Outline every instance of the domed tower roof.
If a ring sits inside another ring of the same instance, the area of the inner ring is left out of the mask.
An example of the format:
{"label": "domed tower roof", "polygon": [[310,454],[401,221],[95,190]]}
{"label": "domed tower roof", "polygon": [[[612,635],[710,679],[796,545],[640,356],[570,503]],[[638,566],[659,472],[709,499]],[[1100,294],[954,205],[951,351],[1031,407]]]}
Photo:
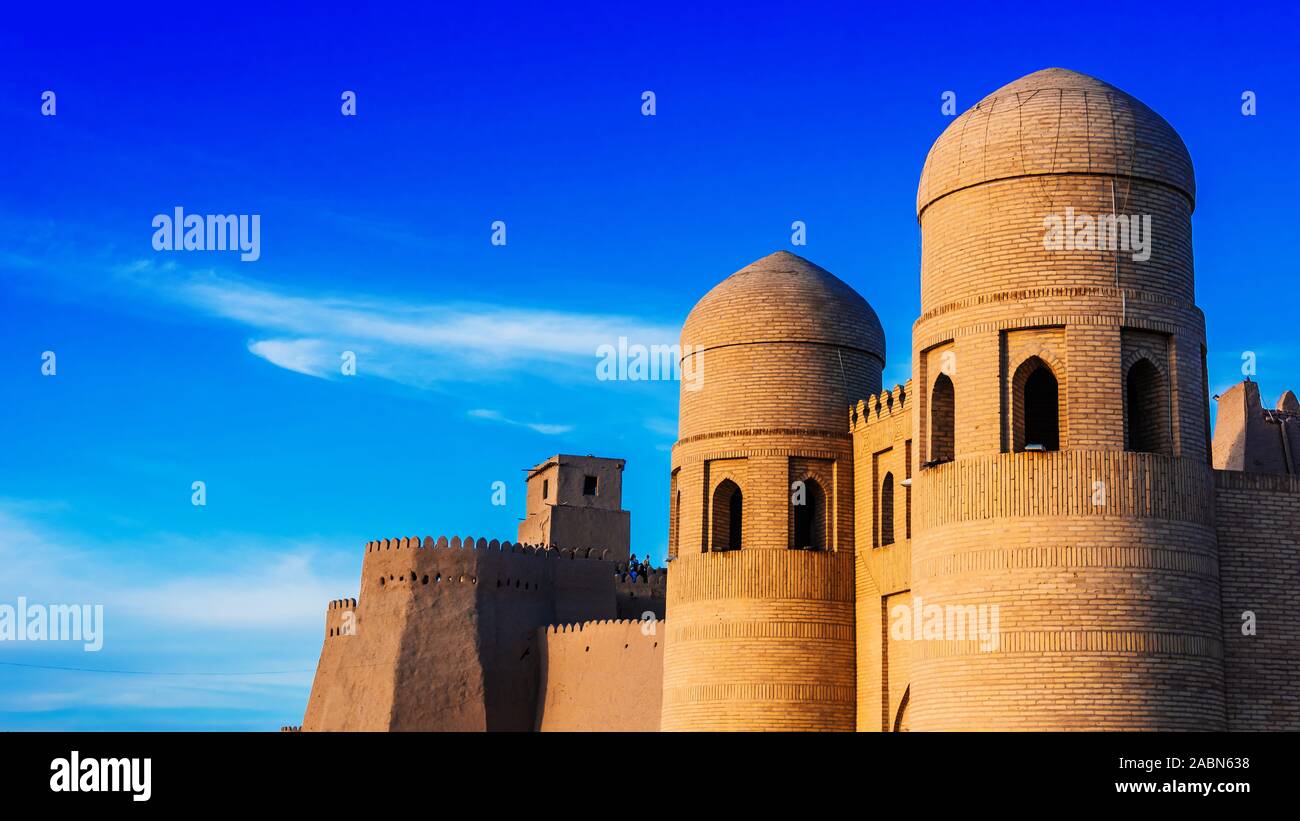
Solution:
{"label": "domed tower roof", "polygon": [[1191,158],[1181,138],[1165,120],[1139,100],[1096,78],[1061,68],[1049,68],[1032,73],[1001,88],[955,119],[932,146],[922,172],[917,197],[918,216],[934,201],[954,191],[988,181],[1036,175],[1090,173],[1143,179],[1166,184],[1182,192],[1194,207],[1195,187]]}
{"label": "domed tower roof", "polygon": [[701,345],[707,349],[735,345],[769,342],[800,342],[826,344],[860,350],[884,362],[885,348],[883,329],[875,312],[863,297],[832,273],[809,261],[788,251],[779,251],[757,260],[726,278],[699,300],[686,319],[681,336],[683,347]]}

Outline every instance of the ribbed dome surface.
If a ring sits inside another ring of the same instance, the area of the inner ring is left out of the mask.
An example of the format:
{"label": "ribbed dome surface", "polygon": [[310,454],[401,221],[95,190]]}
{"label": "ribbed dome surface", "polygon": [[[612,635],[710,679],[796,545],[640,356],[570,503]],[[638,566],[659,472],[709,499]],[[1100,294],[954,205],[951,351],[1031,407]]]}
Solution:
{"label": "ribbed dome surface", "polygon": [[1049,68],[1028,75],[993,92],[953,121],[932,146],[922,172],[917,197],[918,216],[933,201],[956,190],[992,180],[1046,174],[1095,173],[1157,181],[1181,190],[1194,204],[1195,188],[1191,158],[1179,135],[1163,118],[1137,99],[1099,79],[1064,69]]}
{"label": "ribbed dome surface", "polygon": [[729,276],[705,295],[691,311],[682,329],[683,352],[689,346],[702,345],[706,348],[766,342],[805,342],[830,344],[863,351],[884,360],[884,334],[876,313],[860,294],[825,269],[793,253],[779,251],[754,262]]}

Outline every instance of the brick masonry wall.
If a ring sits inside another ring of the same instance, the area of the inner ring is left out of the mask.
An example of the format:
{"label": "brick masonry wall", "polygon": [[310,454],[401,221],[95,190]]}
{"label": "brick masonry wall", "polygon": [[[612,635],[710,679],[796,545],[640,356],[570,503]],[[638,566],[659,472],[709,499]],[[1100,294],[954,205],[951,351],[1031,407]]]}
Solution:
{"label": "brick masonry wall", "polygon": [[[1222,610],[1228,719],[1228,729],[1235,731],[1300,731],[1300,627],[1300,478],[1284,475],[1215,471],[1216,505],[1223,605]],[[1243,635],[1244,612],[1255,614],[1255,635]]]}
{"label": "brick masonry wall", "polygon": [[667,730],[853,730],[855,725],[853,555],[845,551],[742,550],[734,552],[682,554],[670,570],[662,729]]}
{"label": "brick masonry wall", "polygon": [[[1224,729],[1222,641],[1218,627],[1218,571],[1209,470],[1200,462],[1146,454],[1068,451],[972,457],[923,471],[917,478],[916,536],[913,541],[913,597],[927,606],[998,606],[1000,641],[990,652],[963,636],[913,642],[910,716],[912,729]],[[1096,504],[1097,481],[1105,484],[1105,504]]]}
{"label": "brick masonry wall", "polygon": [[[912,382],[856,403],[850,414],[855,468],[855,518],[859,544],[855,564],[856,724],[858,731],[891,731],[895,725],[899,707],[910,683],[910,642],[891,641],[887,625],[890,606],[910,603],[912,489],[900,483],[912,476],[910,463]],[[883,477],[887,471],[894,476],[895,543],[883,546],[879,534]]]}
{"label": "brick masonry wall", "polygon": [[[1043,219],[1050,209],[1070,204],[1078,211],[1110,211],[1108,181],[1094,176],[997,181],[952,194],[928,207],[923,218],[922,315],[914,327],[914,371],[918,378],[918,421],[929,422],[928,396],[947,350],[957,397],[957,454],[1007,450],[1008,377],[1028,356],[1050,356],[1064,373],[1056,373],[1063,395],[1062,446],[1123,448],[1125,355],[1142,333],[1168,338],[1167,346],[1150,354],[1165,372],[1176,456],[1203,457],[1208,433],[1201,357],[1204,344],[1204,320],[1191,300],[1190,211],[1185,195],[1160,185],[1129,181],[1131,211],[1155,214],[1151,258],[1144,263],[1110,251],[1049,251],[1043,248]],[[1041,198],[1043,185],[1052,186],[1050,202]],[[920,441],[928,441],[928,425],[918,428]],[[1054,327],[1057,340],[1040,339]]]}

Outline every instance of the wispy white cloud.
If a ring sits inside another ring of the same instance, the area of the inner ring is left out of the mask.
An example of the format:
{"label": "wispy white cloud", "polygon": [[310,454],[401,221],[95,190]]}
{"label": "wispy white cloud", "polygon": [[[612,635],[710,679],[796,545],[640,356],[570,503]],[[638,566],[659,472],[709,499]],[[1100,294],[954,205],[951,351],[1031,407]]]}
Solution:
{"label": "wispy white cloud", "polygon": [[497,422],[508,425],[525,427],[545,435],[557,435],[566,433],[573,430],[573,426],[557,424],[524,422],[509,418],[497,411],[489,409],[475,409],[468,412],[469,417]]}
{"label": "wispy white cloud", "polygon": [[[317,544],[265,545],[263,540],[241,534],[225,534],[209,545],[165,534],[151,534],[152,550],[172,555],[215,554],[224,549],[229,561],[217,572],[175,573],[159,568],[151,572],[122,562],[121,545],[63,531],[34,514],[44,508],[10,500],[0,500],[0,589],[38,602],[103,604],[116,620],[172,628],[229,629],[274,634],[320,624],[325,602],[355,588],[356,580],[347,574],[322,575],[318,556],[325,546]],[[248,545],[238,553],[228,550],[231,543]]]}
{"label": "wispy white cloud", "polygon": [[341,355],[336,346],[332,346],[324,340],[302,338],[304,339],[275,339],[253,340],[248,343],[248,351],[279,367],[302,374],[324,378],[327,374],[329,365]]}
{"label": "wispy white cloud", "polygon": [[250,332],[248,351],[279,367],[318,378],[339,378],[339,359],[347,349],[357,353],[356,375],[371,376],[426,388],[440,383],[493,381],[521,371],[559,382],[595,377],[596,351],[601,345],[616,344],[620,336],[645,344],[674,344],[680,331],[676,326],[613,314],[585,313],[479,303],[406,301],[354,293],[313,293],[276,288],[255,281],[212,273],[154,275],[149,262],[123,266],[118,273],[164,298],[207,315],[246,326]]}
{"label": "wispy white cloud", "polygon": [[229,729],[270,729],[301,717],[323,628],[324,609],[328,600],[356,594],[357,562],[344,562],[323,544],[306,541],[278,544],[248,534],[221,534],[206,542],[164,533],[143,534],[130,542],[148,542],[151,554],[225,557],[221,563],[141,561],[122,543],[58,524],[67,505],[1,498],[0,515],[0,603],[14,604],[20,595],[30,604],[103,605],[103,648],[97,653],[83,653],[77,642],[0,642],[0,660],[14,666],[0,666],[0,713],[10,725],[37,728],[161,727],[182,728],[214,724]]}

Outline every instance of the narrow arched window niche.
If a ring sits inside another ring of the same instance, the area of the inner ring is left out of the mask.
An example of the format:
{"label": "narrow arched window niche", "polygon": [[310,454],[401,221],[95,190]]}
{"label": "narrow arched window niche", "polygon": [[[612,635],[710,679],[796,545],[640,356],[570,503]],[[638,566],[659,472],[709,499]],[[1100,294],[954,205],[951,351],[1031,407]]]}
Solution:
{"label": "narrow arched window niche", "polygon": [[739,486],[730,479],[724,479],[714,490],[711,508],[712,520],[711,525],[712,541],[712,550],[721,551],[741,549],[743,541],[743,495]]}
{"label": "narrow arched window niche", "polygon": [[1164,376],[1159,369],[1149,358],[1141,357],[1129,366],[1125,379],[1125,447],[1127,451],[1155,453],[1169,455],[1172,449],[1168,392]]}
{"label": "narrow arched window niche", "polygon": [[819,482],[813,478],[809,477],[801,480],[803,487],[795,489],[791,499],[793,520],[791,549],[824,550],[828,545],[827,532],[826,495]]}
{"label": "narrow arched window niche", "polygon": [[1057,376],[1049,364],[1037,356],[1031,356],[1018,366],[1012,381],[1013,442],[1015,451],[1060,451],[1061,435],[1060,388]]}
{"label": "narrow arched window niche", "polygon": [[930,452],[928,462],[934,464],[951,461],[955,458],[955,387],[949,374],[940,374],[936,379],[932,388],[930,402]]}

